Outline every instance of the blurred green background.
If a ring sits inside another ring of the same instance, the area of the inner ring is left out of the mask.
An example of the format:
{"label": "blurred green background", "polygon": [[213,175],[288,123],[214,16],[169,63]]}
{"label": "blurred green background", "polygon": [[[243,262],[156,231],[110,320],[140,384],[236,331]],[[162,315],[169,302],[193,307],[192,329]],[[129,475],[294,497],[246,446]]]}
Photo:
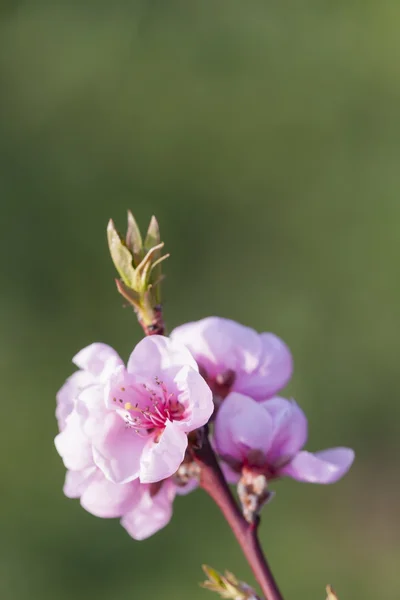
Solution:
{"label": "blurred green background", "polygon": [[134,543],[116,521],[98,520],[62,495],[64,468],[53,446],[55,393],[73,369],[70,359],[77,350],[95,340],[110,343],[126,358],[141,333],[129,308],[124,310],[113,284],[114,270],[106,247],[105,226],[111,215],[122,230],[129,206],[143,227],[155,212],[171,258],[166,266],[165,311],[169,327],[212,314],[230,317],[261,330],[272,330],[289,342],[295,357],[296,372],[288,390],[308,412],[310,424],[309,450],[344,444],[356,448],[357,460],[349,476],[335,486],[321,487],[285,481],[276,484],[277,496],[264,512],[261,536],[286,600],[323,600],[325,583],[334,583],[342,600],[398,598],[400,551],[399,506],[399,374],[400,132],[399,3],[388,0],[285,0],[143,0],[139,1],[3,0],[0,6],[0,97],[1,291],[0,302],[1,403],[0,597],[5,600],[175,598],[206,599],[211,594],[197,587],[203,561],[253,581],[227,526],[202,491],[177,500],[171,526],[147,541]]}

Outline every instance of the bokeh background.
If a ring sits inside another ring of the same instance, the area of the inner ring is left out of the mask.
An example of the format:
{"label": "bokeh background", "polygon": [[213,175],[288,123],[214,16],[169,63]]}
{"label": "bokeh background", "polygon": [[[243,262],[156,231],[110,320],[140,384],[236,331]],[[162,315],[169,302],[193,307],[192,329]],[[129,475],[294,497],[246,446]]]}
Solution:
{"label": "bokeh background", "polygon": [[306,409],[310,422],[309,450],[344,444],[354,447],[358,456],[350,475],[332,488],[283,481],[276,484],[277,496],[264,512],[261,536],[286,599],[322,600],[325,583],[334,583],[342,600],[398,598],[400,561],[399,486],[400,170],[400,69],[399,4],[390,0],[291,0],[143,0],[137,1],[3,0],[0,6],[0,117],[1,279],[0,310],[1,400],[0,595],[5,600],[175,598],[205,599],[212,596],[197,586],[203,561],[253,581],[240,552],[216,508],[201,491],[177,501],[171,526],[147,541],[134,543],[116,521],[98,520],[62,494],[64,468],[53,447],[55,393],[72,370],[71,357],[81,347],[95,340],[110,343],[126,358],[141,332],[113,287],[114,270],[106,247],[105,226],[112,215],[122,230],[129,206],[143,227],[155,212],[171,257],[166,266],[165,311],[169,327],[212,314],[230,317],[258,329],[276,332],[290,344],[295,358],[296,372],[288,390]]}

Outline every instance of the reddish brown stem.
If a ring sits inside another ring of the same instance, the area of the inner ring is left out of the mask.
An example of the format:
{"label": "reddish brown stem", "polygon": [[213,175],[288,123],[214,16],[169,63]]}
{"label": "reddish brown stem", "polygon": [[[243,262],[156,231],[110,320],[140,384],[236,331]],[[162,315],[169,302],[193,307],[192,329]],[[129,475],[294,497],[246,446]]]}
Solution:
{"label": "reddish brown stem", "polygon": [[138,315],[138,320],[140,325],[141,325],[146,336],[157,335],[166,335],[164,322],[163,317],[162,307],[160,305],[153,308],[154,320],[150,324],[146,324]]}
{"label": "reddish brown stem", "polygon": [[219,507],[232,530],[261,588],[266,600],[284,600],[279,590],[260,545],[257,532],[259,522],[249,524],[244,518],[222,473],[207,437],[201,449],[194,453],[195,460],[201,466],[200,485],[210,496]]}

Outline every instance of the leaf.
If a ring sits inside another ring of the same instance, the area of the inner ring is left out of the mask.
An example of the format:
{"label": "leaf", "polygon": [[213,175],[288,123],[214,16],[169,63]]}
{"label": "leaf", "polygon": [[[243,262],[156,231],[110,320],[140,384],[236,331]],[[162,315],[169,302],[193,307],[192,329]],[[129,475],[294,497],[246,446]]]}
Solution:
{"label": "leaf", "polygon": [[140,310],[141,306],[140,295],[131,288],[125,285],[123,281],[116,279],[116,285],[119,292],[136,310]]}
{"label": "leaf", "polygon": [[[151,219],[147,233],[144,245],[147,251],[153,247],[157,246],[161,243],[160,232],[158,222],[154,215]],[[157,252],[154,256],[154,260],[152,270],[152,282],[160,282],[162,278],[162,272],[161,263],[168,255],[164,257],[161,256],[161,252]],[[159,285],[154,290],[154,298],[156,303],[159,304],[161,300],[160,291]]]}
{"label": "leaf", "polygon": [[[223,579],[221,575],[214,569],[211,567],[207,565],[202,565],[203,570],[211,582],[219,586],[223,583]],[[207,583],[209,582],[204,582]]]}
{"label": "leaf", "polygon": [[115,266],[123,281],[127,286],[131,287],[135,278],[135,270],[132,264],[132,255],[121,239],[111,218],[107,228],[108,243],[111,256]]}
{"label": "leaf", "polygon": [[137,267],[135,271],[134,282],[133,286],[136,290],[140,291],[144,291],[147,287],[150,280],[150,276],[154,259],[160,252],[164,245],[165,244],[161,243],[156,246],[153,246],[147,253],[141,262]]}
{"label": "leaf", "polygon": [[227,570],[223,575],[208,565],[202,565],[203,570],[209,579],[200,585],[204,588],[217,593],[223,598],[230,600],[259,600],[253,589],[245,583],[240,581],[231,573]]}
{"label": "leaf", "polygon": [[145,250],[149,250],[155,246],[159,245],[161,240],[160,236],[160,232],[158,222],[155,216],[152,216],[148,229],[144,243]]}
{"label": "leaf", "polygon": [[135,265],[139,264],[143,257],[143,244],[141,235],[140,230],[134,217],[130,210],[128,210],[128,225],[126,237],[126,245],[133,255]]}

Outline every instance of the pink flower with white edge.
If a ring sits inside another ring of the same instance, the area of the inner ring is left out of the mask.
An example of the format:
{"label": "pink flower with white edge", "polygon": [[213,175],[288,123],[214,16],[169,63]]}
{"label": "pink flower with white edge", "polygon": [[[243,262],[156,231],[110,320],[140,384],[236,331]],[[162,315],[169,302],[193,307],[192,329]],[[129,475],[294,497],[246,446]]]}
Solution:
{"label": "pink flower with white edge", "polygon": [[[105,477],[104,473],[94,463],[92,449],[89,438],[81,428],[81,422],[79,414],[75,409],[80,394],[86,387],[104,383],[115,369],[124,363],[113,349],[103,344],[95,343],[79,352],[73,360],[81,369],[71,376],[57,394],[57,408],[56,412],[60,431],[67,429],[66,434],[57,436],[56,445],[60,450],[64,450],[64,460],[76,469],[67,471],[64,487],[64,494],[70,498],[79,498],[83,508],[95,516],[106,518],[123,517],[121,523],[132,537],[139,540],[145,539],[169,523],[172,515],[172,505],[176,494],[185,495],[197,487],[197,479],[191,479],[184,485],[176,485],[175,477],[153,484],[141,484],[138,479],[125,484],[114,483]],[[70,449],[72,438],[76,441],[73,450]]]}
{"label": "pink flower with white edge", "polygon": [[293,368],[292,357],[289,349],[281,339],[272,333],[258,333],[254,330],[228,319],[216,317],[209,317],[198,321],[185,324],[174,329],[170,338],[186,345],[193,355],[199,365],[200,371],[204,376],[216,395],[223,398],[231,391],[239,392],[248,395],[257,400],[263,400],[274,395],[287,384],[292,374]]}
{"label": "pink flower with white edge", "polygon": [[[144,339],[134,348],[126,368],[122,363],[109,370],[105,360],[105,371],[96,374],[97,380],[83,389],[75,399],[74,408],[66,419],[64,428],[55,440],[56,446],[67,468],[74,470],[82,470],[94,462],[111,482],[122,484],[139,478],[142,483],[152,483],[166,479],[175,473],[183,460],[188,443],[187,434],[207,423],[213,411],[212,392],[198,371],[197,364],[186,347],[163,336],[153,336]],[[90,362],[80,361],[80,366],[91,372],[94,357],[90,355]],[[100,357],[96,366],[102,362]]]}
{"label": "pink flower with white edge", "polygon": [[302,450],[307,438],[307,420],[303,412],[295,402],[279,397],[275,397],[263,402],[257,402],[246,396],[232,392],[225,400],[217,414],[214,433],[217,452],[229,467],[225,472],[231,483],[237,483],[242,469],[264,474],[269,479],[285,476],[301,481],[313,483],[328,484],[336,482],[348,471],[354,459],[354,451],[348,448],[334,448],[312,453]]}
{"label": "pink flower with white edge", "polygon": [[[94,463],[90,443],[82,430],[79,416],[75,410],[77,399],[82,391],[88,386],[106,381],[110,373],[118,366],[124,363],[113,349],[104,344],[95,343],[80,351],[74,358],[73,363],[82,368],[69,377],[57,394],[57,405],[56,414],[60,432],[67,431],[58,435],[56,439],[57,450],[62,454],[67,465],[76,469],[67,471],[64,487],[64,494],[70,498],[80,498],[82,506],[89,512],[97,516],[105,518],[122,516],[132,504],[132,486],[115,484],[106,479],[103,473]],[[73,436],[75,443],[73,450],[70,448]]]}
{"label": "pink flower with white edge", "polygon": [[118,485],[109,481],[95,464],[93,458],[91,444],[81,427],[81,420],[76,408],[78,398],[82,391],[89,386],[104,383],[112,372],[118,367],[123,364],[121,359],[112,347],[99,343],[94,343],[79,352],[72,361],[81,368],[70,376],[57,394],[57,404],[56,415],[60,431],[55,441],[57,449],[63,457],[66,464],[71,470],[67,471],[64,487],[64,492],[67,497],[74,498],[80,498],[83,507],[96,516],[107,518],[122,516],[130,506],[132,502],[132,487]]}

